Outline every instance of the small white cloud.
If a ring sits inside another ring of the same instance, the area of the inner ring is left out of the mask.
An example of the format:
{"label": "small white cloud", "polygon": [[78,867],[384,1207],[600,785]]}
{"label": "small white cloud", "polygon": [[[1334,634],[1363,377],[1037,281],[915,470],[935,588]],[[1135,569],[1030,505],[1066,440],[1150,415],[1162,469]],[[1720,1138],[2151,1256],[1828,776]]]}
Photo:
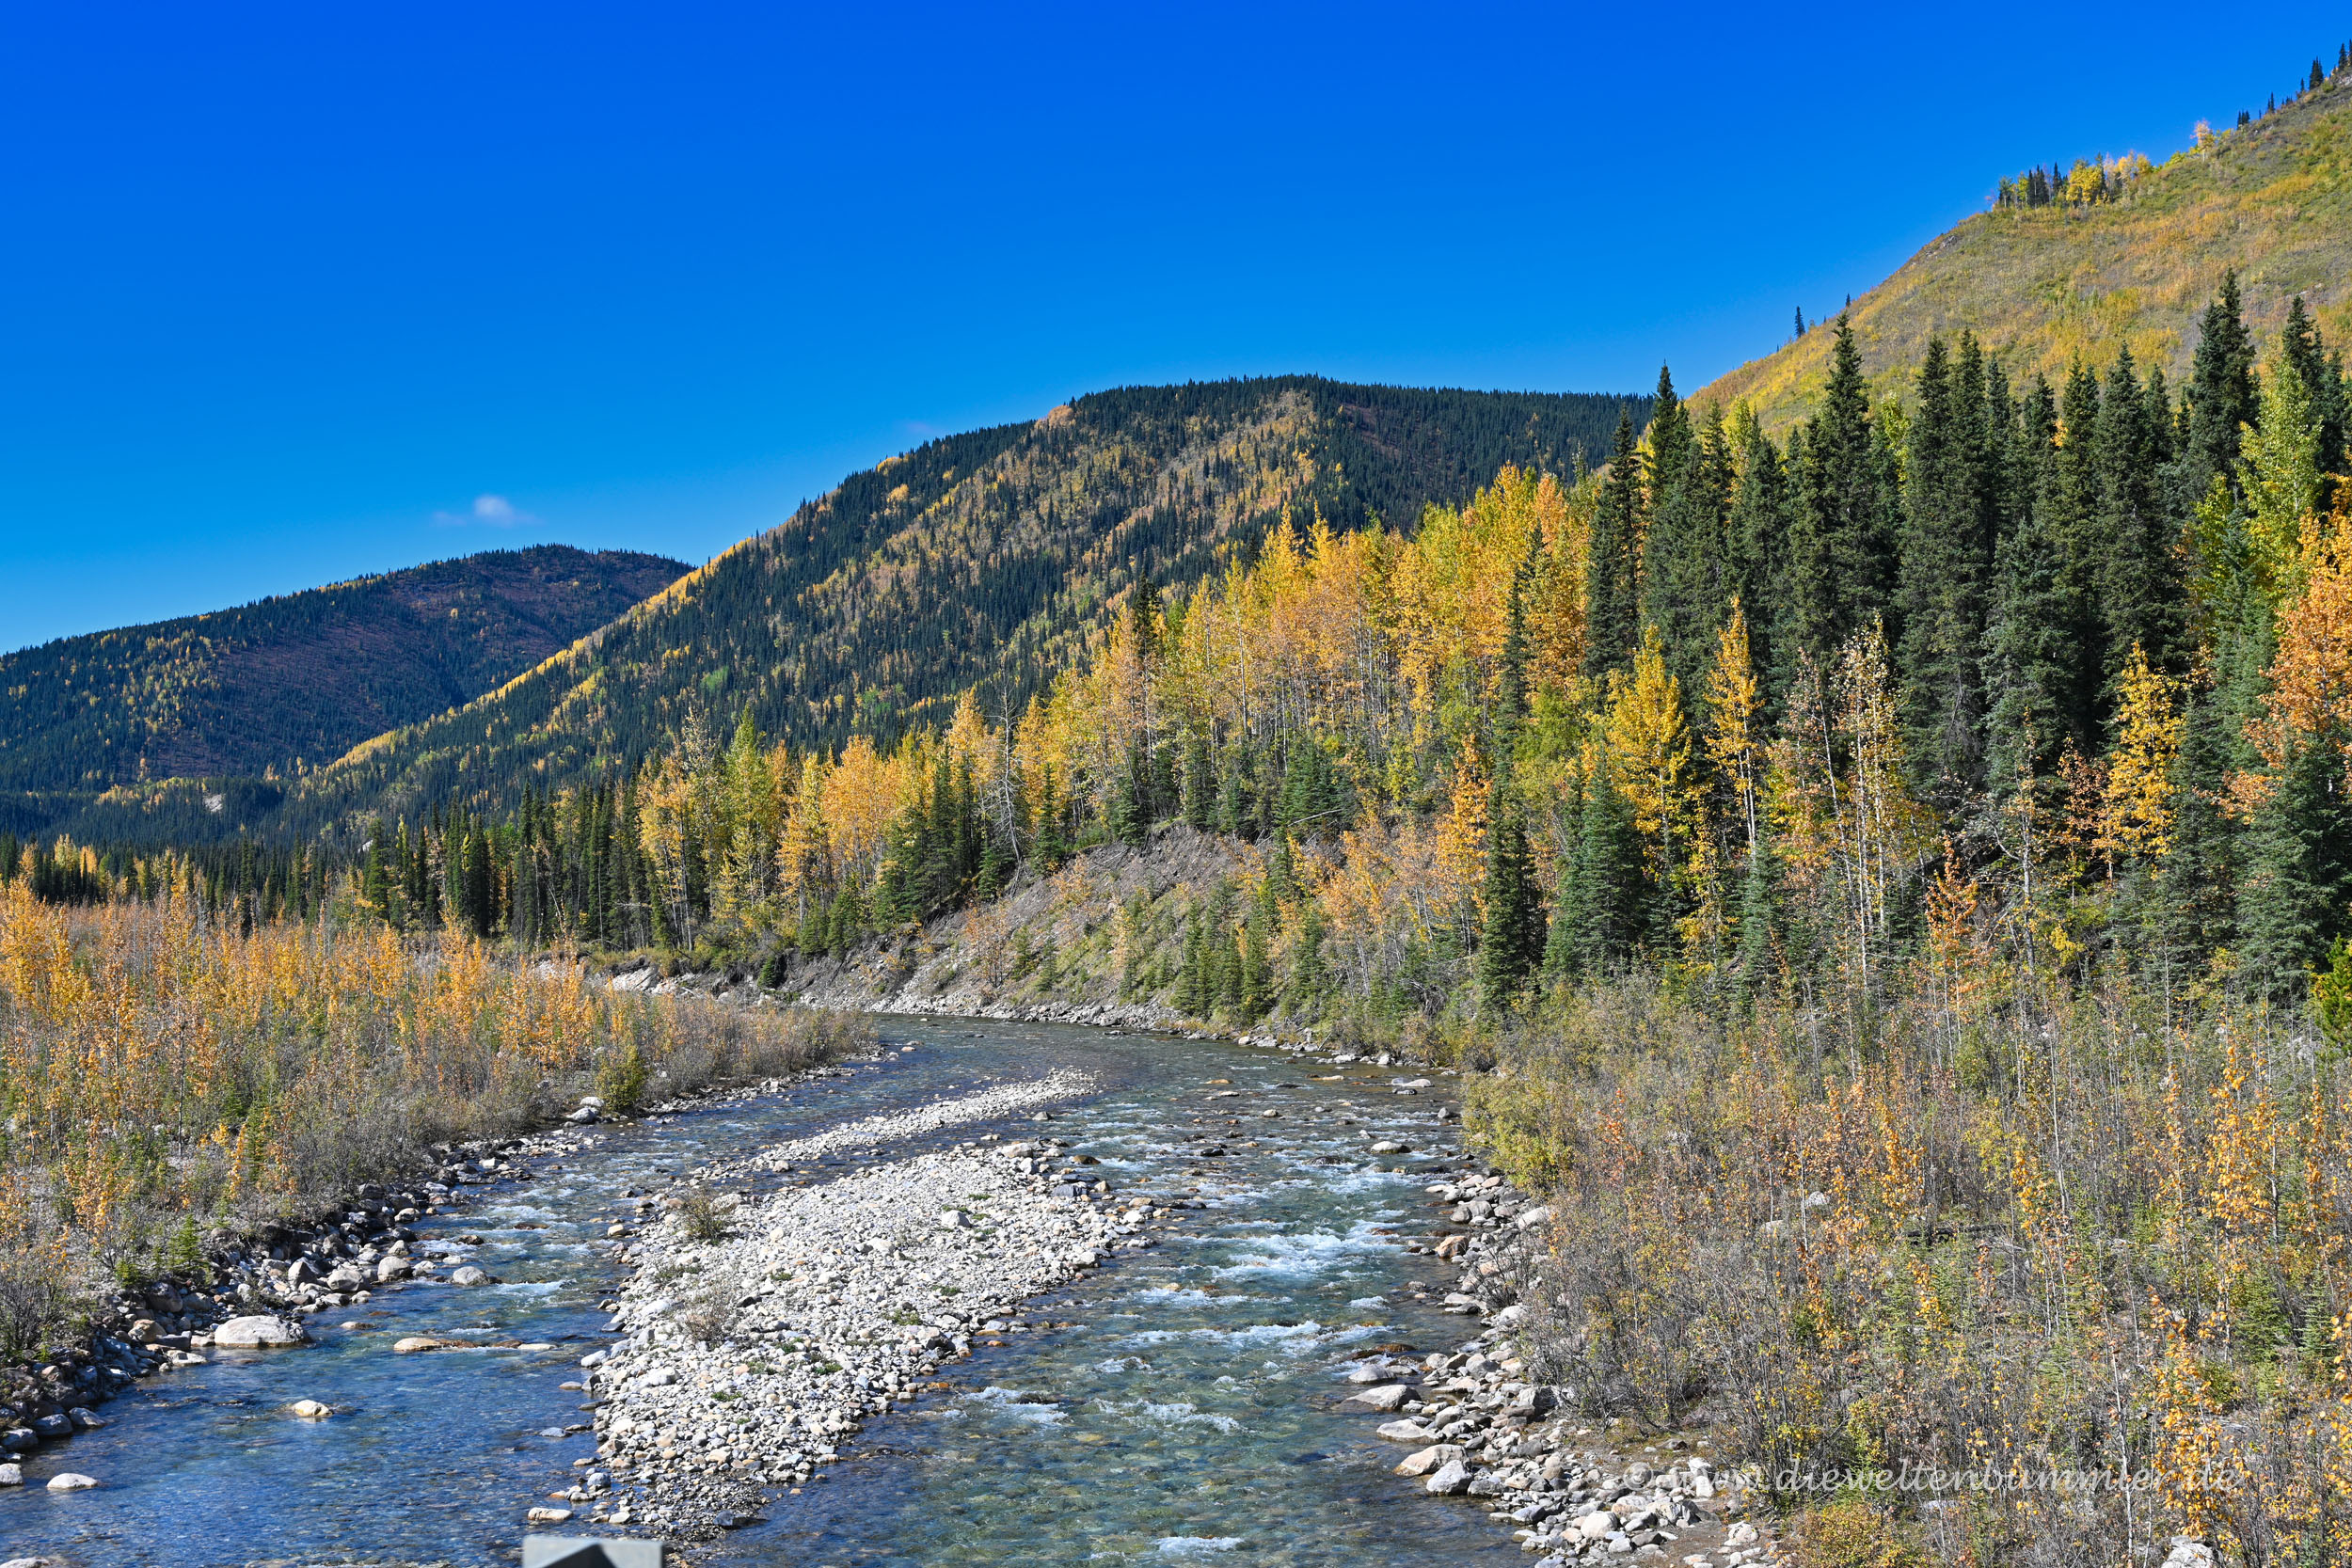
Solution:
{"label": "small white cloud", "polygon": [[475,498],[468,511],[462,514],[437,510],[433,517],[437,526],[454,527],[476,525],[497,528],[510,528],[538,523],[539,519],[533,515],[516,508],[508,499],[499,495],[486,493]]}

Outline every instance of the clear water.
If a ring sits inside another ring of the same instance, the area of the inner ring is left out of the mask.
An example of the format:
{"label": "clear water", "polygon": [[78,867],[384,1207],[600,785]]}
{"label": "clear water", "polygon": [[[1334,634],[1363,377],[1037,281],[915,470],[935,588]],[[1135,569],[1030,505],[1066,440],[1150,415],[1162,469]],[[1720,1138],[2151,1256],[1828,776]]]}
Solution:
{"label": "clear water", "polygon": [[[477,1205],[419,1227],[421,1241],[474,1233],[499,1288],[401,1287],[311,1321],[320,1344],[279,1353],[215,1353],[212,1365],[162,1374],[103,1408],[109,1425],[36,1456],[23,1490],[0,1494],[0,1558],[39,1554],[77,1568],[365,1560],[496,1564],[512,1561],[525,1509],[569,1482],[595,1443],[582,1396],[559,1389],[600,1333],[618,1274],[597,1237],[625,1189],[722,1155],[1068,1063],[1094,1073],[1101,1092],[1057,1109],[1052,1133],[1098,1157],[1114,1187],[1199,1196],[1212,1206],[1183,1216],[1197,1234],[1120,1260],[1031,1305],[1031,1315],[1075,1325],[1019,1334],[940,1372],[956,1386],[872,1423],[820,1482],[774,1499],[762,1523],[685,1554],[695,1562],[815,1565],[1216,1561],[1227,1564],[1454,1564],[1522,1560],[1476,1499],[1437,1499],[1389,1472],[1399,1451],[1372,1435],[1380,1418],[1334,1409],[1343,1357],[1378,1343],[1452,1349],[1470,1326],[1398,1293],[1415,1276],[1443,1289],[1438,1267],[1400,1245],[1427,1224],[1419,1179],[1375,1173],[1367,1144],[1389,1134],[1427,1150],[1448,1143],[1433,1095],[1396,1096],[1386,1073],[1353,1068],[1345,1085],[1311,1082],[1331,1068],[1227,1044],[954,1020],[893,1022],[884,1037],[920,1050],[784,1097],[729,1104],[599,1135],[594,1150],[540,1164],[535,1181],[476,1190]],[[550,1346],[394,1356],[391,1342],[421,1331]],[[1028,1136],[1041,1131],[1024,1116],[883,1149],[889,1155],[993,1131]],[[94,1491],[50,1495],[40,1482],[64,1468],[99,1478]],[[304,1423],[283,1410],[304,1397],[338,1406],[333,1420]],[[1212,1078],[1229,1078],[1245,1098],[1208,1101]]]}

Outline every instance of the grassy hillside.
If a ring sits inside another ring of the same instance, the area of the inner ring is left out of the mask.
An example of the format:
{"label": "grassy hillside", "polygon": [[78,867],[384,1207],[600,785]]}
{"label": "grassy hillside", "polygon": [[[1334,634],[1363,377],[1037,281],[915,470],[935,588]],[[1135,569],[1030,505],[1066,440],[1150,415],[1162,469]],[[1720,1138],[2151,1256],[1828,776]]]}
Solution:
{"label": "grassy hillside", "polygon": [[663,741],[697,711],[724,721],[746,706],[767,732],[801,744],[838,744],[857,730],[887,736],[946,718],[960,693],[987,679],[994,701],[1017,703],[1099,625],[1106,605],[1143,574],[1165,585],[1189,582],[1248,554],[1284,514],[1351,529],[1375,516],[1410,524],[1427,502],[1465,499],[1506,463],[1565,469],[1603,452],[1622,408],[1645,420],[1645,397],[1406,390],[1294,377],[1093,393],[1034,421],[941,438],[861,474],[487,698],[368,743],[299,786],[279,820],[299,832],[378,811],[417,817],[439,801],[497,809],[529,787],[563,784],[602,758],[632,754]]}
{"label": "grassy hillside", "polygon": [[0,827],[25,830],[73,816],[106,790],[164,779],[283,776],[333,758],[366,737],[463,704],[492,689],[679,578],[684,563],[650,555],[546,546],[485,553],[281,596],[215,613],[64,639],[0,658]]}
{"label": "grassy hillside", "polygon": [[[2195,347],[2193,324],[2227,268],[2238,269],[2249,324],[2261,341],[2273,341],[2292,296],[2302,293],[2332,343],[2352,331],[2352,79],[2339,73],[2323,86],[2250,124],[2213,137],[2132,181],[2125,198],[2111,203],[2003,208],[1967,219],[1923,249],[1851,308],[1867,374],[1882,395],[1906,388],[1931,335],[1971,330],[2020,378],[2040,370],[2058,381],[2076,355],[2103,368],[2126,342],[2141,366],[2159,365],[2177,387]],[[1695,396],[1727,406],[1745,399],[1773,429],[1793,424],[1826,379],[1832,334],[1817,330],[1724,375]]]}

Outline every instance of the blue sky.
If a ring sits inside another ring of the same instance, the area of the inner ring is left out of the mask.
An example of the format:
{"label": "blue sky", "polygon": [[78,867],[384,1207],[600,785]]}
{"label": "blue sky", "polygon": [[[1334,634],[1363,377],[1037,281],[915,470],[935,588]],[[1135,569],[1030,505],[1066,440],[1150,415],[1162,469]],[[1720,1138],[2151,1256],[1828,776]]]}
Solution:
{"label": "blue sky", "polygon": [[2026,163],[2137,148],[2158,157],[2279,90],[2352,27],[2342,8],[2287,2],[2217,14],[2203,8],[1840,8],[1225,7],[49,7],[16,10],[0,58],[0,125],[11,165],[0,238],[0,647],[210,608],[423,560],[542,541],[650,549],[698,562],[861,467],[933,434],[1021,418],[1104,385],[1296,371],[1401,383],[1553,389],[1646,388],[1664,358],[1689,387],[1780,341],[1797,307],[1815,317],[1872,283]]}

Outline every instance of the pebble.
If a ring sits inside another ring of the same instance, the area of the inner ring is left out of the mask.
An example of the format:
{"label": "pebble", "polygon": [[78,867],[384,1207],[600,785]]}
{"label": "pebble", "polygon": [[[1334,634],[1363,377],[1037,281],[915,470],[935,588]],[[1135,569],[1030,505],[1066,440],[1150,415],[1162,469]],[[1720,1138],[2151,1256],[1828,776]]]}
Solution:
{"label": "pebble", "polygon": [[47,1483],[47,1491],[74,1491],[97,1487],[99,1482],[89,1476],[74,1472],[62,1472],[52,1477]]}

